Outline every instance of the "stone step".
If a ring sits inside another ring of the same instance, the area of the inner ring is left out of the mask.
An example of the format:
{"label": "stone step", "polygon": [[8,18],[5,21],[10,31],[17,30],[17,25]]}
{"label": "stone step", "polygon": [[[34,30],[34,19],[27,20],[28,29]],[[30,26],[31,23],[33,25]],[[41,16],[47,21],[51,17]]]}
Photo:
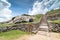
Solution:
{"label": "stone step", "polygon": [[47,33],[48,29],[49,28],[39,28],[39,31],[46,31]]}

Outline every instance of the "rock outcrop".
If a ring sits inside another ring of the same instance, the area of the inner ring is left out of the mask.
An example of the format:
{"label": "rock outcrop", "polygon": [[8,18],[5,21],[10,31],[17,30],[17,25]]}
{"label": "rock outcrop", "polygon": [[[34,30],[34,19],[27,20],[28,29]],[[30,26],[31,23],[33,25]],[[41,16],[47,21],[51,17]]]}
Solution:
{"label": "rock outcrop", "polygon": [[15,16],[17,17],[13,17],[11,21],[8,22],[11,23],[20,23],[23,22],[21,23],[26,22],[33,22],[34,17],[32,16]]}

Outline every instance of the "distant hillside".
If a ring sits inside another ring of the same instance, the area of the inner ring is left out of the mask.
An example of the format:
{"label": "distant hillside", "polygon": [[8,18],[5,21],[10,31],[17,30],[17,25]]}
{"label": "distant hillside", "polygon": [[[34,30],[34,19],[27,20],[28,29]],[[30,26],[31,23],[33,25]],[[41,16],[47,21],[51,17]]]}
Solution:
{"label": "distant hillside", "polygon": [[60,9],[55,9],[57,10],[52,10],[46,13],[47,16],[49,20],[60,20]]}
{"label": "distant hillside", "polygon": [[52,10],[46,13],[47,17],[47,19],[51,21],[52,23],[56,23],[60,24],[60,9],[55,9],[57,10]]}
{"label": "distant hillside", "polygon": [[52,10],[47,12],[46,14],[54,14],[59,13],[60,15],[60,9],[55,9],[57,10]]}

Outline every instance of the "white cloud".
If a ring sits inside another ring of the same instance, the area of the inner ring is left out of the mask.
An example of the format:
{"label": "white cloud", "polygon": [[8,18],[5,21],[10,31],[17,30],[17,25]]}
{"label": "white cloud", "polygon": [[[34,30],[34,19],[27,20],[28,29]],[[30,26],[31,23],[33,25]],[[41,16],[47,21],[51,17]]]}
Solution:
{"label": "white cloud", "polygon": [[40,12],[41,6],[42,3],[41,3],[37,1],[36,1],[33,6],[32,10],[29,10],[28,14],[32,15],[37,14],[41,12],[43,11],[41,10]]}
{"label": "white cloud", "polygon": [[12,11],[8,8],[12,5],[8,2],[6,1],[8,0],[1,0],[0,3],[0,22],[7,21],[11,19],[12,13],[11,15]]}
{"label": "white cloud", "polygon": [[45,8],[44,4],[46,5],[46,3],[42,4],[44,3],[42,2],[36,1],[33,6],[32,10],[29,10],[28,14],[33,15],[40,14],[38,13],[42,14],[41,13],[45,14],[48,10],[49,9]]}
{"label": "white cloud", "polygon": [[41,14],[41,13],[44,14],[48,11],[52,10],[52,9],[56,10],[54,9],[59,9],[60,7],[60,1],[58,0],[44,0],[40,2],[38,1],[36,1],[33,5],[32,9],[29,9],[28,14],[32,15]]}

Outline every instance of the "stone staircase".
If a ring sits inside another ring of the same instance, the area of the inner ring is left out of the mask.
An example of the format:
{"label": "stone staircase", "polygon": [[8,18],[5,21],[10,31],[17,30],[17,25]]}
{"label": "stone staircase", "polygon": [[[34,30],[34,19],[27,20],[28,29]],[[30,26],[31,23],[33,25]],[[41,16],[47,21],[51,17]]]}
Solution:
{"label": "stone staircase", "polygon": [[43,15],[40,21],[39,31],[47,31],[45,32],[50,31],[48,30],[49,26],[46,16],[47,15]]}

